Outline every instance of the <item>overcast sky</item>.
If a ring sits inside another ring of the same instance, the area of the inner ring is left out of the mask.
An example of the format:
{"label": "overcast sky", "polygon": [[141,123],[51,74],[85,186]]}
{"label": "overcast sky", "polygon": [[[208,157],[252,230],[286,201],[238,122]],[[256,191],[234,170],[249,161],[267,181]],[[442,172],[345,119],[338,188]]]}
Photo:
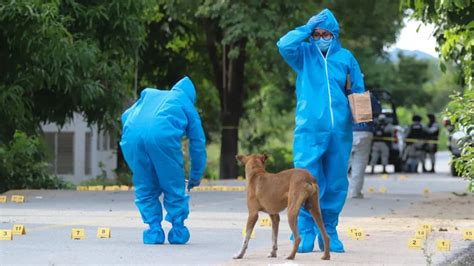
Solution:
{"label": "overcast sky", "polygon": [[[401,31],[398,37],[396,44],[388,48],[389,51],[395,48],[403,49],[408,50],[417,50],[422,51],[431,55],[438,58],[438,53],[435,51],[436,41],[432,35],[434,30],[434,25],[429,25],[423,24],[419,21],[413,20],[408,20],[406,17],[405,22],[405,27]],[[421,23],[421,26],[418,32],[416,30]]]}

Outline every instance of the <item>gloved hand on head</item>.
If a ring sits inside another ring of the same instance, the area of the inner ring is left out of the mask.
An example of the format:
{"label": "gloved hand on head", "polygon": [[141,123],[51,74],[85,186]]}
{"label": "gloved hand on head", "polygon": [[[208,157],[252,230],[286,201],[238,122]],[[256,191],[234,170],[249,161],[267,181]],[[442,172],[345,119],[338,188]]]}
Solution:
{"label": "gloved hand on head", "polygon": [[189,191],[193,188],[199,186],[201,181],[202,180],[198,179],[189,178],[188,184],[187,186],[187,190]]}
{"label": "gloved hand on head", "polygon": [[321,14],[320,12],[320,14],[312,16],[308,21],[306,25],[312,30],[314,30],[318,24],[319,24],[326,20],[327,18],[326,14]]}

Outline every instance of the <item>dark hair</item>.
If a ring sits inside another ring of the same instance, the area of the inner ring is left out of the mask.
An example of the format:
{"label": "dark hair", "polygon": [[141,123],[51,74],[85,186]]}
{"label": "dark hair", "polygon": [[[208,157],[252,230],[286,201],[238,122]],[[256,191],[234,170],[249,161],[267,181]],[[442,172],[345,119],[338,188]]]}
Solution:
{"label": "dark hair", "polygon": [[412,122],[420,122],[422,119],[422,117],[418,115],[417,116],[416,114],[412,116]]}

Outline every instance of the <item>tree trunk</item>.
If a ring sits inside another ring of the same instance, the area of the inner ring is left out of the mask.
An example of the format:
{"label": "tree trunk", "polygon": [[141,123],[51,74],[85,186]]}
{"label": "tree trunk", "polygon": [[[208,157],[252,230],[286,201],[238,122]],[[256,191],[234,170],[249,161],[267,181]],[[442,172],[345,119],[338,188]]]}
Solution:
{"label": "tree trunk", "polygon": [[223,82],[224,86],[223,90],[220,94],[221,106],[221,118],[222,124],[221,139],[220,162],[220,179],[232,179],[238,177],[238,167],[235,157],[238,153],[238,128],[243,109],[244,91],[244,71],[246,56],[245,51],[246,43],[246,39],[241,39],[229,48],[238,49],[239,53],[238,58],[228,59],[228,52],[232,49],[224,49],[223,66]]}
{"label": "tree trunk", "polygon": [[[219,175],[220,179],[230,179],[238,177],[238,167],[235,157],[238,153],[238,127],[243,108],[244,92],[244,70],[246,58],[245,48],[246,48],[247,39],[243,38],[230,45],[222,45],[222,41],[223,35],[217,21],[209,19],[202,20],[206,35],[206,45],[214,74],[214,84],[219,92],[221,110],[220,115],[222,128],[221,133],[220,166]],[[229,52],[233,49],[237,49],[239,53],[236,58],[229,58]]]}

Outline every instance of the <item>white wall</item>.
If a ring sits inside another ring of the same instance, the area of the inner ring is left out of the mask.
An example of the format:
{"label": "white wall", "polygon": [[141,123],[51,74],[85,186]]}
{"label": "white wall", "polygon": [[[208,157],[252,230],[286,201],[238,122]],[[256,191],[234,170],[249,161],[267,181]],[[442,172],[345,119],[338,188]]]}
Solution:
{"label": "white wall", "polygon": [[[70,175],[58,175],[64,179],[78,185],[82,181],[94,178],[101,173],[101,169],[99,167],[99,162],[102,162],[109,178],[114,178],[114,173],[113,171],[116,167],[116,147],[114,146],[106,150],[97,150],[97,141],[104,139],[98,135],[99,133],[96,126],[88,127],[82,116],[79,114],[74,114],[74,117],[72,121],[61,128],[55,124],[46,124],[42,125],[43,132],[74,132],[74,141],[73,146],[74,156],[74,174]],[[91,175],[85,175],[85,149],[86,132],[91,132]]]}

